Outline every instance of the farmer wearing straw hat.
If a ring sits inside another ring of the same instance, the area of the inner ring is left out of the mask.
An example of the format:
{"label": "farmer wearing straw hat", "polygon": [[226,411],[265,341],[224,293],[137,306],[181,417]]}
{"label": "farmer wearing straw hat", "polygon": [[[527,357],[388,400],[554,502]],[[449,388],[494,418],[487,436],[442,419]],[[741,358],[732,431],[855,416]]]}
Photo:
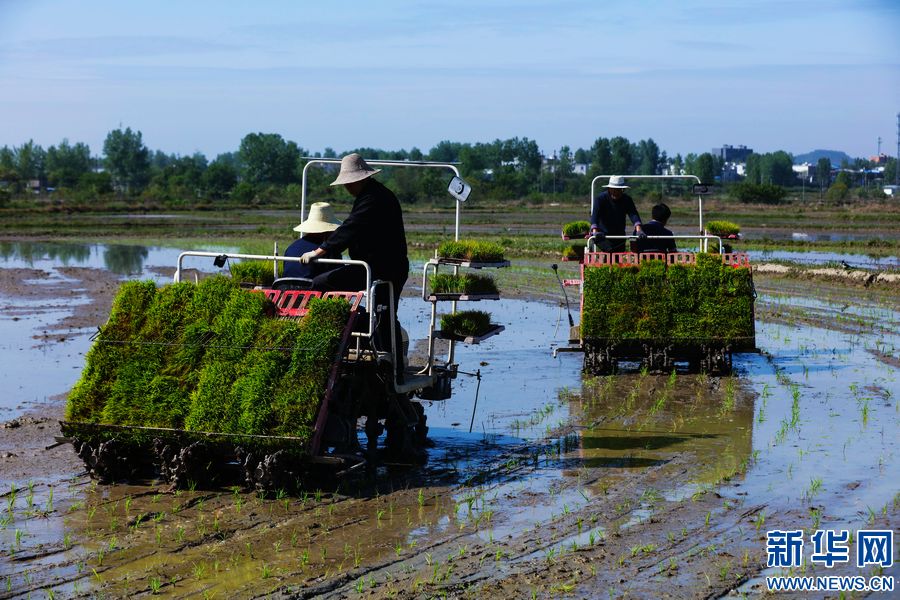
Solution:
{"label": "farmer wearing straw hat", "polygon": [[[305,253],[301,258],[307,262],[331,252],[341,252],[348,248],[350,258],[367,262],[372,270],[373,280],[384,280],[392,282],[394,297],[394,312],[396,316],[403,287],[408,277],[409,265],[404,225],[400,204],[394,193],[371,176],[381,171],[369,166],[359,154],[353,153],[342,157],[339,175],[331,185],[342,185],[355,198],[350,214],[331,236],[316,249]],[[324,291],[353,291],[365,289],[365,270],[353,265],[347,265],[322,274],[313,279],[313,289]],[[375,341],[381,350],[390,348],[390,327],[379,326]],[[388,304],[385,286],[378,286],[369,311]],[[400,343],[394,349],[397,381],[403,381],[403,352]],[[401,339],[399,320],[395,320],[393,326],[397,340]]]}
{"label": "farmer wearing straw hat", "polygon": [[619,252],[625,250],[625,240],[607,240],[605,236],[625,236],[625,216],[629,217],[635,228],[635,232],[641,239],[647,235],[642,231],[642,223],[632,198],[624,191],[630,187],[625,184],[625,178],[620,176],[611,176],[604,192],[593,199],[590,219],[591,227],[590,232],[602,250],[609,252]]}
{"label": "farmer wearing straw hat", "polygon": [[[331,185],[342,185],[355,199],[350,213],[340,226],[317,248],[303,254],[301,258],[308,263],[311,259],[324,257],[326,253],[341,252],[348,248],[350,258],[367,262],[371,266],[373,280],[385,280],[393,283],[395,312],[398,307],[400,294],[408,276],[409,266],[404,225],[400,204],[393,192],[371,177],[380,171],[369,166],[359,154],[353,153],[342,157],[339,175]],[[326,291],[337,290],[361,290],[365,288],[365,272],[357,266],[345,266],[317,276],[314,281],[314,289]]]}
{"label": "farmer wearing straw hat", "polygon": [[[285,257],[299,257],[308,252],[315,250],[330,237],[331,233],[339,227],[342,222],[336,218],[330,204],[318,201],[310,206],[308,218],[292,229],[302,234],[300,238],[293,242],[285,251]],[[312,278],[333,268],[333,265],[290,262],[284,262],[283,277]],[[340,252],[330,252],[323,257],[337,259],[341,257]]]}

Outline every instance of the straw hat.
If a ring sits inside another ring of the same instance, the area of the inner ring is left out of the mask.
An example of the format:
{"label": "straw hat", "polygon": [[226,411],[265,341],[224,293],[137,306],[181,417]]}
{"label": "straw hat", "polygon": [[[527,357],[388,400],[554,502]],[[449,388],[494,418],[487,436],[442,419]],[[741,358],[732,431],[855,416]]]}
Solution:
{"label": "straw hat", "polygon": [[318,202],[312,204],[310,207],[308,218],[292,229],[301,233],[321,233],[334,231],[343,223],[336,218],[330,203]]}
{"label": "straw hat", "polygon": [[610,176],[608,185],[602,186],[605,188],[623,189],[627,189],[630,187],[625,184],[625,178],[621,176]]}
{"label": "straw hat", "polygon": [[374,169],[368,165],[362,157],[356,153],[352,153],[342,158],[340,171],[338,177],[330,184],[331,186],[347,184],[363,180],[379,172],[381,169]]}

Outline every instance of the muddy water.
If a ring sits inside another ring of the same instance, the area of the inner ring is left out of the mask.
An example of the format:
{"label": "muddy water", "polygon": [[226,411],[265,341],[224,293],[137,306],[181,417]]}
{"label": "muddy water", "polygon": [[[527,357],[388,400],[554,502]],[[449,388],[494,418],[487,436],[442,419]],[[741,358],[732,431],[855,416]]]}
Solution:
{"label": "muddy water", "polygon": [[[0,369],[0,377],[5,383],[0,399],[0,419],[11,419],[19,415],[30,406],[48,401],[52,396],[66,392],[76,382],[84,363],[84,355],[90,346],[89,337],[102,322],[93,323],[83,329],[69,330],[65,339],[51,347],[41,342],[42,334],[71,315],[76,307],[91,302],[86,290],[78,286],[60,270],[72,266],[105,270],[123,277],[153,279],[160,283],[168,283],[168,278],[158,275],[158,269],[174,267],[180,250],[168,248],[149,248],[140,246],[83,244],[45,242],[0,242],[0,269],[26,269],[32,274],[16,284],[19,289],[0,289],[0,349],[3,359]],[[26,296],[21,295],[22,286],[31,288]],[[52,292],[42,293],[41,288],[57,288]]]}
{"label": "muddy water", "polygon": [[868,269],[895,269],[900,266],[900,257],[894,256],[873,256],[861,254],[809,251],[761,251],[751,250],[747,252],[753,261],[757,262],[776,261],[784,261],[810,265],[837,264],[844,262],[852,267]]}
{"label": "muddy water", "polygon": [[[895,309],[771,295],[760,299],[785,315],[778,323],[757,322],[759,355],[738,355],[734,377],[627,373],[615,377],[581,379],[579,355],[550,356],[549,347],[567,337],[566,316],[557,306],[515,300],[485,301],[471,307],[490,311],[506,331],[480,345],[458,347],[460,369],[483,377],[461,376],[454,382],[453,399],[426,407],[435,446],[425,469],[410,471],[381,469],[376,483],[357,478],[298,497],[266,498],[231,490],[164,491],[160,484],[102,486],[66,472],[45,481],[4,481],[0,491],[0,597],[42,597],[51,589],[57,597],[148,595],[242,597],[309,590],[342,597],[370,591],[375,597],[435,595],[483,580],[506,582],[507,590],[479,595],[512,597],[537,588],[550,597],[569,584],[578,556],[588,556],[601,575],[621,573],[609,589],[628,590],[617,579],[656,573],[658,564],[628,570],[636,548],[663,545],[673,529],[715,530],[715,503],[752,507],[755,515],[789,515],[793,527],[849,525],[854,530],[890,511],[898,490],[897,445],[900,438],[898,371],[877,356],[896,347],[898,317]],[[715,578],[716,564],[739,555],[696,559],[695,550],[674,545],[664,555],[681,561],[679,575],[661,581],[693,590],[713,572],[712,591],[740,585]],[[748,573],[764,573],[764,543],[746,518],[721,535],[751,552]],[[430,306],[414,298],[403,298],[400,318],[414,340],[424,335]],[[545,589],[536,583],[551,564],[568,565]],[[588,578],[577,595],[608,591]],[[857,323],[876,320],[884,327],[844,327],[839,318]],[[658,579],[632,593],[649,596],[660,584]],[[674,522],[656,522],[666,510],[678,515]],[[808,317],[803,325],[790,323],[796,310]],[[723,499],[702,505],[710,490]],[[744,590],[756,592],[752,576]],[[842,326],[828,329],[810,323]]]}

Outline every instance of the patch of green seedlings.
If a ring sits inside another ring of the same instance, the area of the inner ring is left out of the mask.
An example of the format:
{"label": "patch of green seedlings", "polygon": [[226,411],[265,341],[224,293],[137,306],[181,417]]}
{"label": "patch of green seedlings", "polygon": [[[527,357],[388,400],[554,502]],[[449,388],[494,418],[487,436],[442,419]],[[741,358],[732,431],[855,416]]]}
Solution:
{"label": "patch of green seedlings", "polygon": [[562,253],[562,257],[570,261],[581,261],[584,257],[586,247],[584,243],[576,243],[565,246]]}
{"label": "patch of green seedlings", "polygon": [[504,261],[504,248],[497,243],[474,240],[460,240],[458,241],[444,241],[438,248],[437,252],[438,256],[442,258],[462,260],[473,262],[482,262],[487,263],[500,262]]}
{"label": "patch of green seedlings", "polygon": [[441,329],[445,332],[460,336],[479,336],[485,334],[492,328],[490,322],[491,316],[489,312],[469,310],[443,315],[441,319]]}
{"label": "patch of green seedlings", "polygon": [[725,379],[724,394],[722,402],[722,413],[729,413],[735,408],[735,381],[734,377],[729,377]]}
{"label": "patch of green seedlings", "polygon": [[753,288],[749,269],[732,267],[724,264],[719,256],[700,253],[695,266],[673,265],[667,266],[661,261],[647,261],[636,267],[589,266],[584,269],[582,335],[586,339],[630,339],[717,340],[726,341],[747,338],[753,336]]}
{"label": "patch of green seedlings", "polygon": [[796,429],[798,427],[800,419],[800,406],[799,408],[800,393],[799,386],[792,384],[791,386],[792,400],[791,415],[790,428]]}
{"label": "patch of green seedlings", "polygon": [[344,300],[311,300],[308,314],[300,321],[268,318],[272,304],[261,294],[243,291],[228,277],[210,277],[197,284],[179,283],[157,288],[152,281],[124,283],[117,294],[109,320],[88,353],[86,367],[67,401],[66,416],[68,421],[182,429],[193,431],[308,437],[350,307]]}
{"label": "patch of green seedlings", "polygon": [[[272,262],[268,261],[250,260],[238,262],[229,261],[229,267],[232,278],[239,283],[250,284],[269,287],[274,281],[275,277]],[[279,272],[283,266],[279,264]]]}
{"label": "patch of green seedlings", "polygon": [[492,277],[485,275],[474,274],[466,272],[458,274],[438,273],[431,278],[432,293],[437,294],[491,295],[498,293],[498,289]]}
{"label": "patch of green seedlings", "polygon": [[568,238],[584,238],[589,232],[590,228],[590,224],[588,221],[580,220],[567,223],[562,227],[562,235]]}
{"label": "patch of green seedlings", "polygon": [[727,237],[731,235],[737,235],[741,230],[740,225],[726,220],[714,220],[706,223],[706,229],[711,235],[723,237]]}

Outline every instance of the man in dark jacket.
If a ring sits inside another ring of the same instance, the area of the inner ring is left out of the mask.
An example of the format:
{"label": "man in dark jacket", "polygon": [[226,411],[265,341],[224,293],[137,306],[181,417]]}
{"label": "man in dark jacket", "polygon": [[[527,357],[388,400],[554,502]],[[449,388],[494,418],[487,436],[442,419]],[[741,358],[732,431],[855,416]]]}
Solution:
{"label": "man in dark jacket", "polygon": [[[654,206],[652,210],[652,220],[643,225],[642,229],[645,234],[650,237],[642,238],[637,241],[637,248],[638,252],[676,252],[677,250],[673,232],[665,227],[671,215],[671,211],[666,204],[661,203]],[[666,236],[671,239],[651,239],[655,236]]]}
{"label": "man in dark jacket", "polygon": [[[353,153],[342,158],[340,174],[331,185],[343,185],[355,199],[350,214],[343,222],[319,248],[306,253],[302,257],[307,262],[313,258],[323,257],[326,253],[341,252],[348,248],[350,258],[367,262],[371,267],[373,280],[387,280],[393,284],[395,311],[398,307],[400,295],[408,277],[409,265],[405,232],[401,208],[396,196],[382,184],[371,177],[381,170],[371,168],[360,155]],[[322,291],[338,290],[354,291],[365,289],[365,272],[357,266],[344,266],[315,277],[313,287]]]}
{"label": "man in dark jacket", "polygon": [[591,227],[590,234],[594,236],[601,250],[608,252],[620,252],[625,250],[625,239],[607,240],[605,236],[625,236],[625,216],[629,217],[635,228],[636,234],[640,237],[644,237],[641,220],[632,198],[623,190],[629,189],[622,176],[612,176],[604,187],[606,190],[593,199],[590,219]]}

